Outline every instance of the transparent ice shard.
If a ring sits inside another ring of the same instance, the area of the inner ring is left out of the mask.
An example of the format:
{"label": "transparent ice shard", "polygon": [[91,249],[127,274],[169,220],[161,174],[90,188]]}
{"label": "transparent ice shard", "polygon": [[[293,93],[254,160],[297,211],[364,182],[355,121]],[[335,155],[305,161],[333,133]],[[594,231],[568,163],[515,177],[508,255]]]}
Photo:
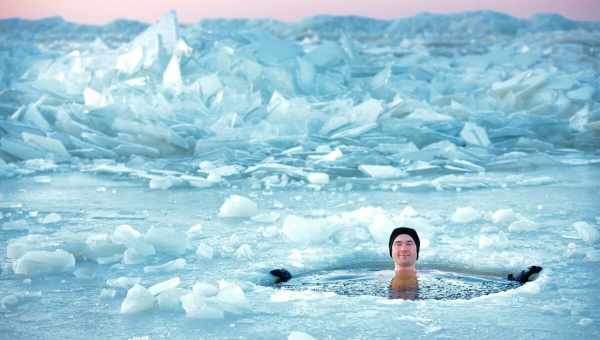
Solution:
{"label": "transparent ice shard", "polygon": [[345,61],[347,57],[346,53],[338,43],[334,41],[326,40],[308,52],[305,57],[308,60],[313,64],[319,67],[331,67],[339,64]]}
{"label": "transparent ice shard", "polygon": [[585,106],[574,114],[569,120],[569,127],[573,130],[580,132],[584,132],[586,129],[586,125],[588,124],[590,116],[590,112],[587,104]]}
{"label": "transparent ice shard", "polygon": [[117,70],[125,74],[130,75],[135,73],[141,68],[144,55],[144,49],[139,46],[133,48],[129,51],[124,53],[118,56],[115,67]]}
{"label": "transparent ice shard", "polygon": [[174,54],[168,64],[163,74],[162,80],[163,88],[168,90],[175,94],[180,94],[183,90],[183,82],[180,67],[180,57],[176,54]]}
{"label": "transparent ice shard", "polygon": [[221,81],[217,74],[212,74],[200,77],[197,81],[201,92],[205,100],[209,99],[223,89],[224,86]]}
{"label": "transparent ice shard", "polygon": [[129,144],[120,144],[112,150],[117,154],[123,156],[141,155],[146,157],[155,158],[160,156],[160,152],[158,149],[138,144],[127,143]]}
{"label": "transparent ice shard", "polygon": [[463,128],[460,133],[460,136],[469,144],[481,146],[486,147],[490,145],[490,141],[487,134],[486,130],[476,124],[470,122],[466,122]]}
{"label": "transparent ice shard", "polygon": [[301,52],[301,48],[292,41],[280,39],[269,33],[265,32],[261,32],[254,35],[251,47],[255,54],[258,61],[268,65],[279,65],[286,61],[297,57]]}
{"label": "transparent ice shard", "polygon": [[376,90],[381,88],[387,85],[389,81],[392,74],[392,70],[390,65],[388,64],[378,73],[371,79],[370,85],[373,90]]}
{"label": "transparent ice shard", "polygon": [[161,51],[164,48],[169,56],[172,55],[176,48],[179,37],[179,28],[175,12],[174,11],[170,11],[159,18],[159,20],[135,38],[129,45],[130,50],[134,50],[138,48],[143,50],[143,68],[148,69],[160,61]]}
{"label": "transparent ice shard", "polygon": [[22,120],[35,126],[45,131],[50,130],[50,125],[46,118],[42,114],[39,110],[39,106],[45,99],[44,95],[36,102],[32,104],[27,106],[22,115]]}
{"label": "transparent ice shard", "polygon": [[592,86],[586,85],[573,90],[572,90],[566,93],[566,94],[569,99],[578,101],[583,102],[589,102],[592,98],[595,92],[594,88]]}
{"label": "transparent ice shard", "polygon": [[354,127],[358,126],[371,125],[376,123],[379,116],[383,111],[384,108],[380,100],[373,99],[369,99],[351,108],[347,108],[348,112],[343,112],[333,117],[326,122],[321,129],[320,134],[327,135],[346,126],[350,126]]}
{"label": "transparent ice shard", "polygon": [[305,93],[309,94],[314,93],[314,85],[316,77],[316,71],[314,66],[312,63],[301,57],[297,57],[298,68],[296,73],[296,77],[299,88]]}
{"label": "transparent ice shard", "polygon": [[38,147],[27,144],[19,140],[11,138],[2,138],[0,141],[0,150],[18,159],[24,160],[45,158],[47,156],[46,152],[42,149]]}
{"label": "transparent ice shard", "polygon": [[441,122],[450,121],[454,119],[447,115],[438,113],[432,110],[417,108],[412,113],[405,117],[405,119],[423,122]]}
{"label": "transparent ice shard", "polygon": [[83,91],[84,101],[85,105],[93,108],[100,108],[108,105],[110,102],[108,98],[99,92],[87,86]]}
{"label": "transparent ice shard", "polygon": [[357,168],[365,174],[373,178],[386,179],[405,177],[407,176],[406,172],[392,166],[378,165],[361,165]]}
{"label": "transparent ice shard", "polygon": [[22,135],[23,140],[27,143],[34,145],[48,152],[51,158],[58,162],[68,161],[71,157],[69,153],[61,142],[58,140],[48,137],[41,136],[24,132]]}

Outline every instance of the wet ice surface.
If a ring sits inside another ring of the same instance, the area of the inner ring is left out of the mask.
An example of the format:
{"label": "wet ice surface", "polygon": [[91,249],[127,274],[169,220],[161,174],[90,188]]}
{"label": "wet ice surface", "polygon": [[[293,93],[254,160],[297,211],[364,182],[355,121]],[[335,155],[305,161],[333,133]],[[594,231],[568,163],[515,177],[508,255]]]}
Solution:
{"label": "wet ice surface", "polygon": [[[152,25],[121,21],[98,27],[72,24],[55,18],[37,21],[4,20],[0,25],[0,333],[10,339],[115,338],[358,338],[397,338],[399,326],[406,338],[590,338],[599,337],[599,226],[600,140],[598,23],[575,23],[557,16],[541,15],[523,21],[487,11],[446,16],[424,15],[391,21],[318,16],[292,25],[271,21],[207,21],[182,27],[171,12]],[[388,235],[396,225],[417,228],[422,240],[419,264],[432,296],[418,301],[392,300],[378,294],[337,294],[338,290],[280,289],[270,286],[269,269],[284,267],[300,275],[347,268],[392,269],[387,248]],[[510,290],[466,299],[440,300],[468,277],[499,277],[534,264],[545,268],[538,280]],[[442,282],[426,275],[432,270],[443,271]]]}

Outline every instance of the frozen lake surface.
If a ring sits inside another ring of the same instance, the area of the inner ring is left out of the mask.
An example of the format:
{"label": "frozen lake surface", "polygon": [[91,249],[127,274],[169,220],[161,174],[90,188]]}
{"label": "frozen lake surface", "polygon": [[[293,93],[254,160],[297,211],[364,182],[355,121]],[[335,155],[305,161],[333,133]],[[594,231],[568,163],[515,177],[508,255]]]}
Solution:
{"label": "frozen lake surface", "polygon": [[[51,339],[87,336],[91,330],[96,338],[146,336],[153,338],[284,338],[293,331],[305,332],[317,338],[338,337],[340,332],[354,338],[395,337],[394,325],[402,324],[406,332],[419,337],[458,337],[475,338],[484,333],[492,337],[527,337],[530,332],[549,338],[591,337],[599,332],[595,322],[599,316],[598,251],[595,245],[584,241],[572,225],[579,220],[597,224],[600,175],[598,168],[585,166],[546,170],[529,175],[552,177],[555,183],[537,186],[465,190],[426,191],[339,190],[286,190],[258,191],[240,187],[216,190],[178,189],[155,191],[140,182],[76,172],[48,173],[49,180],[41,184],[31,177],[2,180],[2,256],[6,259],[7,244],[34,234],[42,236],[30,247],[48,249],[74,249],[96,234],[112,234],[118,225],[128,223],[143,233],[154,227],[172,228],[181,240],[193,225],[202,224],[202,232],[180,256],[159,253],[140,264],[102,264],[78,258],[76,267],[70,273],[35,276],[29,280],[10,271],[11,259],[5,260],[0,283],[3,295],[17,294],[19,302],[2,311],[2,329],[11,338],[28,338],[40,336]],[[440,301],[436,300],[405,301],[370,295],[352,296],[309,290],[286,291],[256,284],[267,278],[268,269],[283,266],[297,273],[356,267],[392,269],[385,242],[376,242],[366,236],[372,218],[364,207],[378,207],[400,224],[402,212],[408,205],[415,209],[410,218],[428,244],[422,247],[419,266],[475,274],[496,274],[522,268],[535,262],[546,268],[538,280],[508,291],[467,300]],[[181,307],[174,310],[162,310],[156,306],[149,311],[133,315],[119,314],[127,288],[110,288],[106,281],[121,277],[137,277],[145,288],[176,276],[181,279],[180,288],[189,289],[198,281],[215,284],[220,280],[238,283],[243,289],[247,302],[218,320],[189,318]],[[337,219],[344,228],[321,241],[293,242],[282,233],[282,217],[289,214],[302,215],[312,219]],[[218,217],[219,208],[232,193],[253,198],[265,220]],[[536,230],[509,231],[506,222],[492,223],[490,215],[501,209],[509,209],[536,224]],[[468,205],[483,215],[470,223],[453,223],[451,218],[458,208]],[[146,267],[184,258],[186,266],[175,270],[147,271]],[[212,259],[194,252],[200,244],[213,247]],[[39,221],[53,213],[61,215],[60,221],[42,225]],[[103,289],[115,289],[114,295],[103,296]]]}
{"label": "frozen lake surface", "polygon": [[[294,24],[265,20],[209,20],[181,26],[172,12],[151,25],[121,20],[102,26],[78,25],[56,18],[34,21],[0,20],[0,339],[385,339],[392,338],[525,339],[600,339],[600,91],[600,23],[571,21],[556,15],[540,15],[524,20],[489,11],[448,15],[425,14],[389,21],[355,17],[314,17]],[[416,228],[422,241],[418,260],[423,294],[418,300],[388,299],[385,283],[372,275],[393,269],[387,248],[390,231],[399,226]],[[538,279],[517,287],[501,278],[534,264],[545,267]],[[272,268],[286,268],[297,277],[283,287],[273,286]]]}

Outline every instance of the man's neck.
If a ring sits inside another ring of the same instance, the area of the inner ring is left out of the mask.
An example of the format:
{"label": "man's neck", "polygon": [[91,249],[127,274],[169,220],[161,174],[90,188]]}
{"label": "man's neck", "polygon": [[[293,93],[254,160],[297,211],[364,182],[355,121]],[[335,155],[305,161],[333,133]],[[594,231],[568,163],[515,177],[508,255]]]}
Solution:
{"label": "man's neck", "polygon": [[416,275],[416,266],[413,265],[413,266],[404,267],[396,265],[395,266],[395,274],[408,275],[412,274]]}

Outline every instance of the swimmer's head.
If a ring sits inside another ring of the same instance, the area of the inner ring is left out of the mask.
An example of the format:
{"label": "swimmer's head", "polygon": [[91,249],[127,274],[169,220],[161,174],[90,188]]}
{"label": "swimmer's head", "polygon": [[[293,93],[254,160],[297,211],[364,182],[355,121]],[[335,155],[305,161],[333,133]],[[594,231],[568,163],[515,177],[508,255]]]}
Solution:
{"label": "swimmer's head", "polygon": [[392,256],[392,249],[394,241],[399,235],[405,234],[410,236],[414,242],[416,246],[416,259],[418,259],[420,246],[420,241],[419,237],[417,233],[414,229],[405,227],[401,227],[394,229],[391,234],[389,240],[389,253],[391,258]]}

